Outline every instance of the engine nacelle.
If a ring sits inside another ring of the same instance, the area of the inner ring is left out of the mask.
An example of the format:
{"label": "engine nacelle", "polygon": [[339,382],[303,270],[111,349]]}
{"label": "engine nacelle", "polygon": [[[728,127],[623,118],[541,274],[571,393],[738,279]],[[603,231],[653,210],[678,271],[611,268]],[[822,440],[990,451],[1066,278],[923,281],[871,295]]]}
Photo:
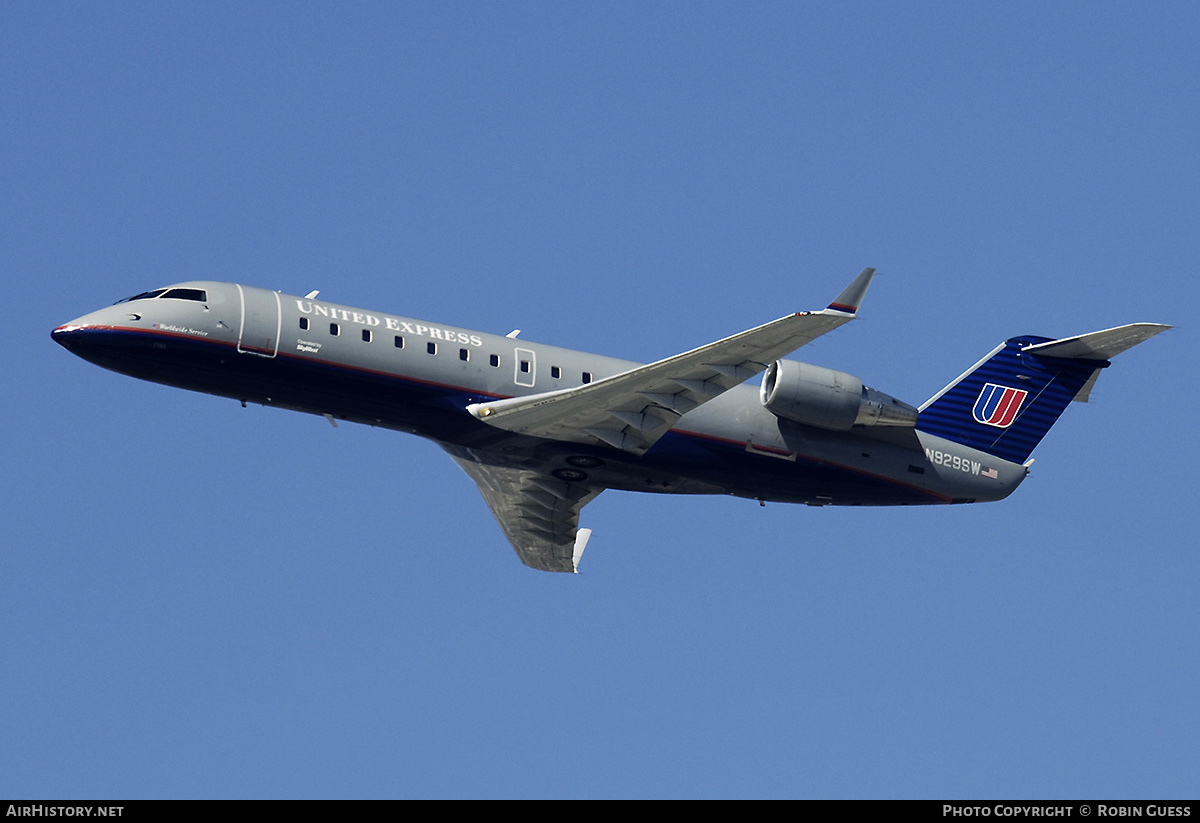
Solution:
{"label": "engine nacelle", "polygon": [[764,375],[759,395],[764,406],[776,416],[804,424],[837,431],[846,431],[857,425],[915,427],[918,416],[917,409],[884,393],[864,386],[859,378],[846,373],[795,361],[779,360],[770,365]]}

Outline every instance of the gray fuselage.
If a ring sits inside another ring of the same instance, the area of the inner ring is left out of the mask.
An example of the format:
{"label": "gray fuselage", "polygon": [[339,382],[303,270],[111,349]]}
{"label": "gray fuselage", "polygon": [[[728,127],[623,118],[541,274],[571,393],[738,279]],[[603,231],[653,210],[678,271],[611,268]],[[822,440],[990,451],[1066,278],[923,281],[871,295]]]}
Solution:
{"label": "gray fuselage", "polygon": [[596,487],[664,493],[729,494],[753,499],[821,505],[896,505],[986,501],[1007,497],[1026,476],[1021,466],[916,429],[831,431],[782,419],[763,407],[756,385],[740,385],[685,414],[645,455],[637,456],[615,449],[519,435],[486,425],[465,410],[472,403],[565,389],[624,372],[640,364],[528,341],[228,283],[201,281],[180,284],[88,314],[55,330],[54,338],[79,356],[113,370],[147,380],[236,399],[408,432],[435,440],[453,454],[468,454],[476,461],[554,473],[585,469]]}

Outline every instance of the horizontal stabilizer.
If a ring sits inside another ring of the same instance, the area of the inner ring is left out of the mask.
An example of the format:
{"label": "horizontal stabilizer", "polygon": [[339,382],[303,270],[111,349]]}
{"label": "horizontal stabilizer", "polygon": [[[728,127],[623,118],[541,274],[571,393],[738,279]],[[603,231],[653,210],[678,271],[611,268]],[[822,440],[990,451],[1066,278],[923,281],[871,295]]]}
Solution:
{"label": "horizontal stabilizer", "polygon": [[1168,325],[1148,323],[1136,323],[1115,328],[1029,346],[1024,351],[1035,355],[1077,359],[1108,360],[1159,333],[1172,328]]}

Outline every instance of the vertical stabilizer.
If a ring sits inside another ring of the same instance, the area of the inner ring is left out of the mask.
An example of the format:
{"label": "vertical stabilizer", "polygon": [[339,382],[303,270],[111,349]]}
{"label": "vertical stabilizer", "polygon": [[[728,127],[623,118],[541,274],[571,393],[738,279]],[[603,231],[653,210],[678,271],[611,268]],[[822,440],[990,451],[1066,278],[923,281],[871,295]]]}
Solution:
{"label": "vertical stabilizer", "polygon": [[1032,336],[1013,337],[920,407],[918,429],[1017,463],[1023,463],[1072,400],[1086,400],[1100,370],[1108,367],[1110,358],[1170,327],[1158,324],[1140,323],[1059,340]]}

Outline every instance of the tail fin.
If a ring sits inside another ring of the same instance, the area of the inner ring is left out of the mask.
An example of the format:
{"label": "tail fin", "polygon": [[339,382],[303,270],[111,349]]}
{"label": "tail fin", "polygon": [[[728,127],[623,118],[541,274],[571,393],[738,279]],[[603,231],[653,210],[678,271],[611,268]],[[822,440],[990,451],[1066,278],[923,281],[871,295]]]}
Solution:
{"label": "tail fin", "polygon": [[1171,326],[1141,323],[1058,340],[1031,336],[1016,337],[1007,341],[920,407],[918,429],[1017,463],[1024,462],[1073,398],[1085,403],[1099,372],[1110,365],[1109,359]]}

